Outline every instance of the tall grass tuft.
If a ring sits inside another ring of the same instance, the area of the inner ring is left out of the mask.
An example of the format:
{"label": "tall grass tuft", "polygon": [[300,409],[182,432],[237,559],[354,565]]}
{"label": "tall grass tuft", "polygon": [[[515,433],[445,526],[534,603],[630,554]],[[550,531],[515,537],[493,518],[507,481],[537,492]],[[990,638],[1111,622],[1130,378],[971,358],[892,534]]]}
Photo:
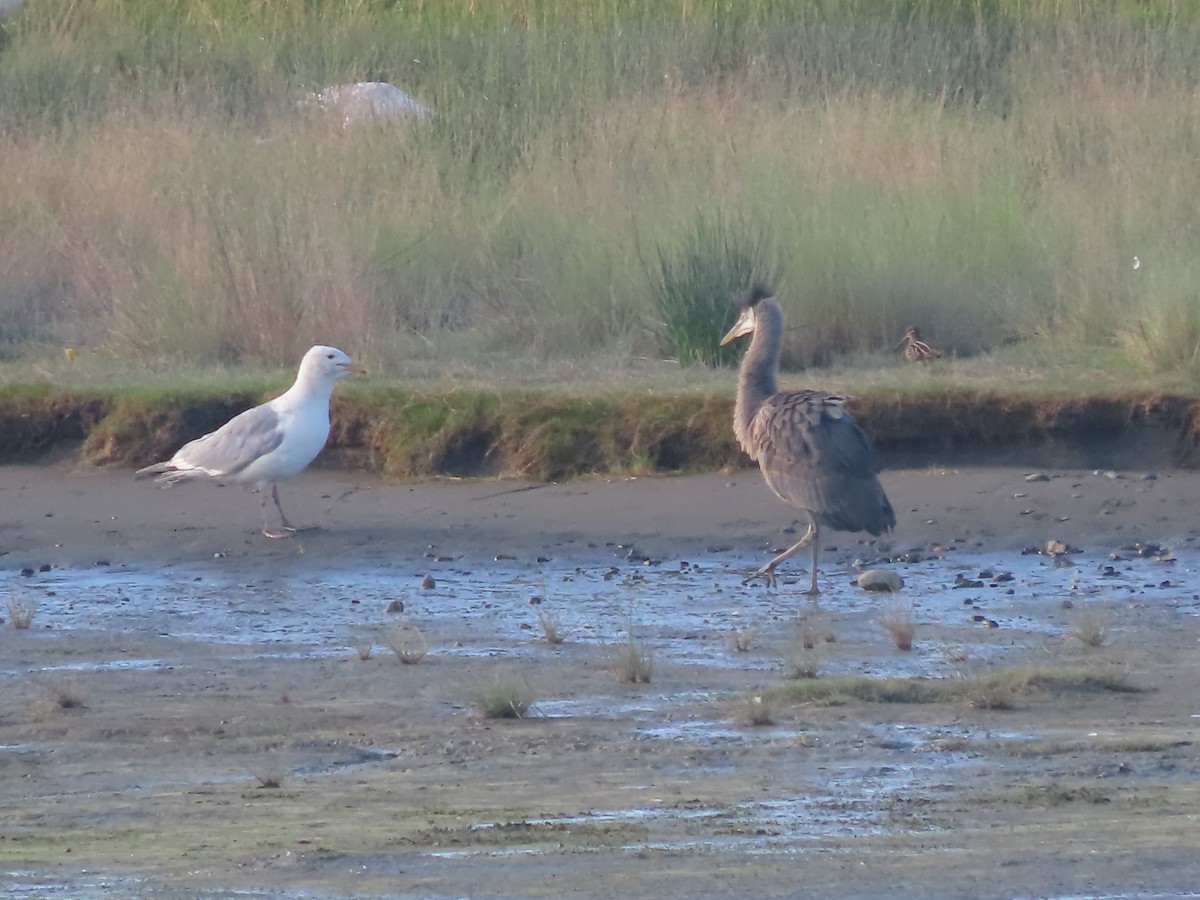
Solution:
{"label": "tall grass tuft", "polygon": [[652,276],[652,287],[669,351],[681,364],[732,365],[740,355],[740,347],[719,345],[720,339],[736,318],[733,302],[735,295],[759,280],[774,288],[780,276],[780,267],[765,227],[760,223],[736,220],[730,223],[721,214],[709,215],[701,213],[697,217],[677,248],[658,248],[657,277]]}

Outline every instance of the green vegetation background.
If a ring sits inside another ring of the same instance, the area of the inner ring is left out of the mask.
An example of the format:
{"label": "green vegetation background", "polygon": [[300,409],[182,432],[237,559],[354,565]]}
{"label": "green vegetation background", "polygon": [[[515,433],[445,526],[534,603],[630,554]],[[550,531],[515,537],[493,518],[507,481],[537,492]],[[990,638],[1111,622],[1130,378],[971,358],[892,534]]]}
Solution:
{"label": "green vegetation background", "polygon": [[[436,386],[496,387],[729,394],[730,375],[663,362],[724,362],[713,346],[727,322],[726,293],[751,274],[776,283],[789,317],[785,367],[823,366],[822,386],[923,395],[947,389],[1193,393],[1200,366],[1200,304],[1196,296],[1200,138],[1200,7],[1171,0],[811,0],[576,0],[285,1],[245,0],[35,0],[0,28],[0,374],[17,403],[31,381],[71,391],[150,380],[173,398],[183,380],[228,398],[236,389],[212,387],[234,366],[253,398],[316,340],[360,354],[381,386],[415,378]],[[303,101],[322,86],[368,80],[393,82],[436,111],[427,121],[345,128]],[[953,358],[928,371],[904,366],[892,349],[909,323]]]}

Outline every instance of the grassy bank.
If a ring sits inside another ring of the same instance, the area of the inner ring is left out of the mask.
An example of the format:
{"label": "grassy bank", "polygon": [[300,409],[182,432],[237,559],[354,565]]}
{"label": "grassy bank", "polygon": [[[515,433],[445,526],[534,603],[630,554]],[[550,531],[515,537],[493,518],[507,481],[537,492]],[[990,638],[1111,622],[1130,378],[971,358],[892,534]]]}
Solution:
{"label": "grassy bank", "polygon": [[[732,437],[732,391],[680,386],[650,390],[627,383],[607,387],[451,386],[376,382],[341,389],[334,401],[332,434],[323,459],[328,464],[371,471],[398,480],[446,476],[499,476],[551,481],[591,475],[637,475],[712,471],[749,464]],[[1142,391],[1072,394],[1044,390],[1015,393],[947,381],[866,386],[850,400],[850,409],[874,439],[885,465],[924,465],[1047,459],[1046,448],[1054,448],[1055,465],[1092,467],[1091,458],[1105,458],[1103,465],[1144,469],[1171,465],[1200,466],[1200,402],[1189,396]],[[0,396],[0,464],[43,460],[72,447],[87,464],[133,467],[168,457],[185,442],[215,428],[236,413],[280,392],[285,381],[244,375],[234,380],[179,384],[162,380],[134,387],[29,385],[9,387]]]}
{"label": "grassy bank", "polygon": [[[530,367],[583,358],[619,370],[632,358],[687,357],[669,310],[659,307],[665,260],[696,261],[695,236],[718,223],[734,241],[732,257],[699,258],[708,284],[720,284],[734,256],[778,274],[790,321],[788,365],[828,364],[891,346],[910,322],[943,348],[968,356],[1015,342],[1037,344],[1041,356],[1097,354],[1120,368],[1174,382],[1200,373],[1200,307],[1195,302],[1194,201],[1200,190],[1200,15],[1168,0],[1095,4],[944,0],[706,3],[591,0],[581,3],[268,3],[39,0],[8,21],[0,41],[0,223],[0,355],[19,360],[66,346],[181,367],[236,361],[288,366],[315,340],[344,345],[386,377],[418,364],[453,369],[459,361],[522,360]],[[323,85],[370,79],[394,81],[437,112],[428,122],[344,130],[297,101]]]}

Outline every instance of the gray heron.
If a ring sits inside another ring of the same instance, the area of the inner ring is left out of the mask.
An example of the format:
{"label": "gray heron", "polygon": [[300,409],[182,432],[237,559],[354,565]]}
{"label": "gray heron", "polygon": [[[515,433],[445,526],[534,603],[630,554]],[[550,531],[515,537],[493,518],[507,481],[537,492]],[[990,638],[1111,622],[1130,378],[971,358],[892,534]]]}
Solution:
{"label": "gray heron", "polygon": [[817,566],[821,528],[878,535],[895,527],[895,513],[876,475],[878,469],[872,444],[844,407],[845,397],[814,390],[778,391],[777,374],[783,336],[783,311],[778,301],[763,285],[755,285],[740,303],[740,316],[721,342],[722,346],[744,335],[752,335],[750,346],[741,362],[734,416],[734,431],[741,447],[759,466],[767,485],[780,499],[808,513],[809,525],[802,538],[745,580],[764,577],[769,587],[775,583],[775,567],[805,547],[811,547],[811,583],[807,594],[818,595]]}

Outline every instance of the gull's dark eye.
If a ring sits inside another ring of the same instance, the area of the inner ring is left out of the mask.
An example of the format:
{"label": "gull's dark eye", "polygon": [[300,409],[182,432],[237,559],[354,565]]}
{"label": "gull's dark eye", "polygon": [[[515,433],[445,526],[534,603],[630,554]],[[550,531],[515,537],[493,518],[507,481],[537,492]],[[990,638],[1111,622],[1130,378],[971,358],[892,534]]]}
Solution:
{"label": "gull's dark eye", "polygon": [[335,358],[333,354],[328,354],[327,357],[327,359],[333,360]]}

